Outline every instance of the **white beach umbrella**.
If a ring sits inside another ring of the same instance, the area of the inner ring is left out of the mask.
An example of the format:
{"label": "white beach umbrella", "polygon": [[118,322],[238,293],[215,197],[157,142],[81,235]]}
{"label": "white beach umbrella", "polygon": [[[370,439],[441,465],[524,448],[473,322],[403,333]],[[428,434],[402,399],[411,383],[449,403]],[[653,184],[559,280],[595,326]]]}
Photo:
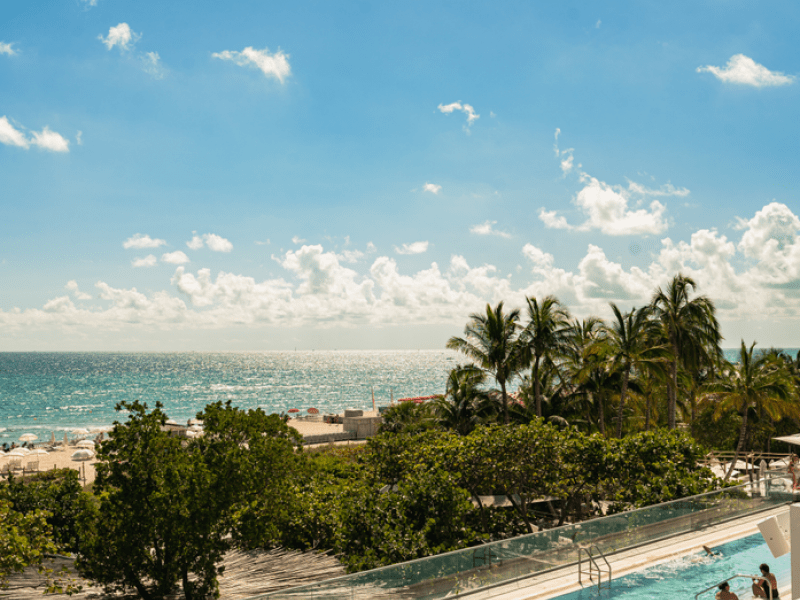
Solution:
{"label": "white beach umbrella", "polygon": [[94,456],[94,452],[88,449],[83,448],[78,450],[71,455],[71,461],[86,461],[91,460]]}
{"label": "white beach umbrella", "polygon": [[199,424],[193,424],[189,426],[189,430],[194,431],[201,431],[203,430],[203,426]]}
{"label": "white beach umbrella", "polygon": [[19,441],[27,442],[34,441],[39,437],[34,434],[30,433],[26,433],[21,436],[20,435]]}
{"label": "white beach umbrella", "polygon": [[91,450],[94,450],[95,446],[94,442],[90,440],[81,440],[75,445],[78,447],[82,447],[87,448]]}
{"label": "white beach umbrella", "polygon": [[169,419],[164,423],[171,425],[178,425],[178,423],[173,419]]}
{"label": "white beach umbrella", "polygon": [[49,453],[46,450],[39,448],[30,451],[29,454],[31,456],[35,455],[39,456],[46,455]]}
{"label": "white beach umbrella", "polygon": [[78,428],[74,429],[71,429],[72,433],[80,435],[86,435],[90,433],[87,429],[83,428]]}
{"label": "white beach umbrella", "polygon": [[19,457],[24,457],[29,455],[30,451],[24,448],[15,448],[7,453],[7,456],[12,457],[10,456]]}
{"label": "white beach umbrella", "polygon": [[113,428],[112,426],[102,426],[98,427],[93,427],[89,429],[90,434],[91,433],[105,433],[110,432],[114,429]]}

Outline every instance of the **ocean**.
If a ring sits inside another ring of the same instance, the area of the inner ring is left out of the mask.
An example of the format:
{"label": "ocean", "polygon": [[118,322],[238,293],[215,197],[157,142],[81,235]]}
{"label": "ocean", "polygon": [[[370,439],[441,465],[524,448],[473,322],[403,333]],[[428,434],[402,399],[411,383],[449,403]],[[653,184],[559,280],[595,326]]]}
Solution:
{"label": "ocean", "polygon": [[118,402],[140,400],[152,407],[160,400],[168,417],[183,424],[212,402],[231,400],[233,405],[245,409],[262,408],[269,413],[280,413],[296,407],[303,415],[311,406],[323,413],[339,413],[348,408],[371,410],[373,389],[376,406],[389,405],[390,399],[444,393],[448,371],[463,360],[454,351],[437,351],[321,351],[214,353],[0,353],[0,443],[17,441],[24,432],[37,435],[39,440],[49,440],[52,432],[60,439],[64,433],[77,428],[95,429],[109,426],[116,420],[124,421],[127,414],[114,411]]}
{"label": "ocean", "polygon": [[[262,408],[269,413],[298,409],[302,415],[312,406],[322,413],[339,413],[348,408],[372,409],[372,392],[377,406],[388,405],[391,399],[444,393],[448,371],[466,360],[450,350],[436,351],[307,351],[250,353],[0,353],[0,443],[17,441],[23,433],[34,433],[40,441],[49,439],[52,432],[58,438],[77,428],[95,429],[109,426],[116,420],[125,421],[125,415],[114,411],[117,402],[140,400],[152,407],[160,400],[169,417],[181,424],[192,418],[210,402],[231,400],[234,405],[244,409]],[[735,360],[738,350],[725,350],[726,359]],[[794,357],[798,349],[787,349]]]}

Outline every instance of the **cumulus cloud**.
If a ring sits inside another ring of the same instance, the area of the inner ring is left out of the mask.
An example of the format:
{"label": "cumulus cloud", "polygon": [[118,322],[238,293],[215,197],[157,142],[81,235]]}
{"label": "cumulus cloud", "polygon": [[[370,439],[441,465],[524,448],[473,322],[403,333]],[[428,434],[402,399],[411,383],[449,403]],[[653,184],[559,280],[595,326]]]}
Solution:
{"label": "cumulus cloud", "polygon": [[230,241],[216,234],[205,233],[202,236],[194,234],[191,240],[185,243],[191,250],[200,250],[204,245],[213,251],[226,253],[232,251],[233,245]]}
{"label": "cumulus cloud", "polygon": [[31,146],[35,146],[45,150],[56,152],[69,152],[69,141],[59,134],[49,129],[46,125],[41,132],[31,131],[29,139],[22,130],[23,128],[17,129],[11,124],[6,116],[0,118],[0,143],[7,145],[19,147],[27,149]]}
{"label": "cumulus cloud", "polygon": [[122,51],[129,51],[141,37],[141,34],[134,33],[127,23],[122,22],[117,25],[110,28],[107,37],[101,35],[97,38],[110,50],[116,46]]}
{"label": "cumulus cloud", "polygon": [[307,241],[308,240],[303,239],[296,235],[292,237],[292,241],[293,243],[298,245],[303,243]]}
{"label": "cumulus cloud", "polygon": [[[582,171],[578,171],[579,181],[583,186],[573,199],[573,203],[579,208],[587,219],[580,225],[571,225],[564,216],[542,207],[539,212],[539,218],[547,228],[581,231],[599,230],[605,234],[614,236],[627,235],[660,234],[667,230],[666,206],[655,199],[646,208],[632,209],[629,203],[651,196],[686,196],[690,191],[684,188],[679,189],[668,183],[656,190],[650,189],[629,180],[628,188],[610,185]],[[574,166],[573,149],[559,150],[558,141],[561,130],[556,128],[554,147],[555,156],[560,160],[560,166],[564,176],[573,171]]]}
{"label": "cumulus cloud", "polygon": [[134,259],[131,264],[135,268],[147,268],[156,266],[157,262],[157,257],[151,254],[145,257]]}
{"label": "cumulus cloud", "polygon": [[283,273],[277,277],[260,281],[250,276],[201,268],[193,273],[178,265],[167,290],[144,294],[135,288],[114,287],[100,280],[96,285],[100,298],[86,298],[74,280],[66,283],[67,294],[50,299],[41,308],[0,310],[0,331],[23,335],[36,330],[107,331],[130,327],[137,331],[153,330],[219,328],[241,325],[339,327],[388,324],[453,324],[462,326],[470,314],[503,299],[510,308],[524,306],[525,296],[556,295],[577,316],[610,316],[609,301],[628,307],[648,303],[654,290],[679,272],[694,278],[716,305],[721,319],[753,320],[755,314],[791,331],[800,316],[800,217],[783,203],[771,202],[742,221],[734,240],[712,228],[698,229],[686,240],[663,239],[645,267],[627,266],[612,257],[598,244],[589,244],[575,267],[565,269],[546,248],[525,242],[519,252],[525,268],[513,278],[501,275],[494,264],[473,265],[457,254],[442,269],[435,263],[416,271],[404,272],[393,257],[377,255],[369,265],[359,268],[347,264],[347,255],[326,249],[321,245],[305,245],[274,257]]}
{"label": "cumulus cloud", "polygon": [[178,250],[170,253],[164,253],[161,258],[162,262],[174,264],[182,264],[190,262],[188,256],[182,251]]}
{"label": "cumulus cloud", "polygon": [[441,185],[434,184],[426,182],[423,186],[423,191],[425,192],[429,192],[434,194],[438,194],[442,187]]}
{"label": "cumulus cloud", "polygon": [[17,54],[13,47],[13,43],[7,43],[0,41],[0,55],[5,54],[11,56],[13,56]]}
{"label": "cumulus cloud", "polygon": [[425,252],[428,250],[429,242],[427,241],[417,241],[419,242],[408,243],[404,244],[400,247],[395,246],[395,250],[398,254],[405,255],[420,254]]}
{"label": "cumulus cloud", "polygon": [[772,71],[743,54],[737,54],[732,56],[725,67],[720,67],[709,65],[696,68],[698,73],[707,72],[711,73],[719,80],[725,82],[756,87],[779,86],[790,84],[796,78],[777,71]]}
{"label": "cumulus cloud", "polygon": [[123,244],[123,248],[128,249],[132,248],[136,249],[151,248],[156,248],[166,244],[166,241],[162,239],[154,239],[146,234],[137,233],[126,240]]}
{"label": "cumulus cloud", "polygon": [[483,224],[475,225],[470,228],[470,232],[477,235],[494,235],[505,238],[510,238],[511,234],[501,230],[497,230],[492,227],[498,222],[487,220]]}
{"label": "cumulus cloud", "polygon": [[217,252],[222,252],[226,253],[232,251],[233,245],[230,241],[216,234],[205,234],[204,239],[207,247],[211,250]]}
{"label": "cumulus cloud", "polygon": [[242,52],[227,50],[212,54],[212,57],[227,61],[231,61],[240,66],[247,66],[258,68],[265,76],[275,78],[283,84],[285,80],[291,73],[290,65],[288,60],[289,56],[280,50],[271,54],[268,49],[258,50],[251,47],[246,47]]}
{"label": "cumulus cloud", "polygon": [[444,114],[450,114],[456,111],[461,111],[466,115],[467,121],[465,128],[468,132],[470,127],[474,121],[481,117],[476,113],[471,105],[464,103],[463,105],[460,101],[447,104],[448,105],[439,104],[437,108]]}
{"label": "cumulus cloud", "polygon": [[76,299],[81,300],[88,300],[93,299],[91,295],[80,291],[77,282],[74,280],[69,280],[65,286],[65,288],[73,294]]}

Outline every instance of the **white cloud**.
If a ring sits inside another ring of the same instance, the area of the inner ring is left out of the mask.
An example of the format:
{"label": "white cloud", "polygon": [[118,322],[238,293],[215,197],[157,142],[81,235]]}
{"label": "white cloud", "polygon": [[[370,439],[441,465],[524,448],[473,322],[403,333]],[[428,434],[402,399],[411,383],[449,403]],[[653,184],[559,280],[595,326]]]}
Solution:
{"label": "white cloud", "polygon": [[161,258],[162,262],[174,264],[182,264],[190,262],[189,257],[183,252],[179,250],[169,253],[164,253]]}
{"label": "white cloud", "polygon": [[115,26],[110,28],[108,34],[105,38],[101,35],[97,38],[110,50],[116,46],[122,51],[130,50],[137,41],[141,38],[141,34],[134,33],[127,23],[122,22]]}
{"label": "white cloud", "polygon": [[7,145],[28,148],[30,143],[23,133],[17,129],[11,124],[6,116],[0,117],[0,143]]}
{"label": "white cloud", "polygon": [[[547,228],[581,231],[599,230],[608,235],[635,235],[663,233],[668,227],[665,205],[655,200],[650,203],[647,208],[633,209],[628,206],[634,195],[643,196],[686,196],[690,191],[684,188],[679,189],[668,183],[656,190],[650,189],[629,180],[628,189],[610,185],[579,170],[579,179],[583,186],[572,201],[586,217],[585,222],[577,226],[569,223],[563,215],[541,208],[539,214],[539,218]],[[555,129],[554,155],[560,159],[560,166],[565,177],[574,168],[573,149],[559,150],[558,141],[561,130]]]}
{"label": "white cloud", "polygon": [[557,215],[556,211],[548,211],[541,207],[539,214],[539,218],[547,228],[558,229],[565,229],[569,230],[576,229],[568,223],[565,217],[561,215]]}
{"label": "white cloud", "polygon": [[81,300],[88,300],[93,299],[91,295],[80,291],[77,282],[74,280],[69,280],[64,287],[72,292],[76,299]]}
{"label": "white cloud", "polygon": [[78,145],[82,145],[83,144],[82,139],[82,131],[80,130],[79,129],[76,135],[76,142]]}
{"label": "white cloud", "polygon": [[41,132],[31,131],[32,138],[30,143],[43,149],[55,152],[69,152],[69,141],[56,132],[52,131],[47,127],[45,126]]}
{"label": "white cloud", "polygon": [[0,41],[0,55],[5,54],[11,56],[13,56],[17,54],[13,47],[13,43],[7,43]]}
{"label": "white cloud", "polygon": [[291,74],[291,70],[288,60],[290,56],[279,50],[271,55],[268,49],[258,50],[251,47],[246,47],[242,52],[226,50],[218,53],[213,53],[212,57],[231,61],[240,66],[250,66],[258,68],[266,77],[273,77],[284,83],[285,79]]}
{"label": "white cloud", "polygon": [[151,254],[145,257],[134,259],[131,264],[135,268],[143,268],[154,267],[157,263],[157,259],[155,255]]}
{"label": "white cloud", "polygon": [[755,315],[791,332],[800,316],[800,218],[785,205],[773,201],[754,214],[732,240],[712,229],[698,229],[686,240],[661,239],[660,248],[647,267],[625,267],[621,261],[611,259],[599,245],[590,244],[574,269],[559,268],[553,254],[526,242],[520,250],[526,261],[526,270],[514,276],[515,286],[490,263],[472,267],[463,256],[454,255],[444,271],[436,263],[415,272],[402,272],[394,258],[377,255],[370,266],[357,270],[344,264],[346,256],[311,244],[275,257],[285,274],[260,282],[249,276],[201,269],[193,274],[180,265],[171,278],[171,289],[145,294],[133,288],[115,288],[102,281],[95,284],[101,298],[86,298],[74,280],[67,283],[68,295],[55,297],[37,309],[0,311],[0,330],[11,335],[27,335],[34,331],[96,332],[126,329],[138,332],[219,328],[244,325],[294,327],[308,324],[316,328],[392,324],[450,324],[463,326],[470,313],[503,299],[509,307],[524,307],[524,296],[555,294],[578,318],[594,314],[609,318],[609,300],[628,307],[647,303],[656,287],[665,285],[678,271],[694,278],[700,286],[698,293],[706,294],[716,303],[720,319],[751,323]]}
{"label": "white cloud", "polygon": [[84,4],[91,8],[97,6],[97,4],[98,0],[81,0]]}
{"label": "white cloud", "polygon": [[726,82],[756,87],[779,86],[792,83],[795,78],[778,71],[771,71],[743,54],[737,54],[732,56],[725,67],[718,67],[710,65],[697,68],[697,73],[710,72],[721,81]]}
{"label": "white cloud", "polygon": [[192,240],[186,242],[187,247],[193,250],[198,250],[202,248],[204,244],[203,238],[198,235],[193,235]]}
{"label": "white cloud", "polygon": [[429,192],[434,194],[438,194],[442,187],[441,185],[434,184],[426,182],[423,187],[423,191],[425,192]]}
{"label": "white cloud", "polygon": [[194,234],[191,240],[185,243],[191,250],[198,250],[202,248],[204,244],[213,251],[220,252],[230,252],[233,248],[232,242],[218,235],[206,233],[201,236],[196,234]]}
{"label": "white cloud", "polygon": [[480,118],[480,115],[476,114],[472,106],[468,104],[459,102],[454,102],[447,105],[440,104],[437,108],[444,114],[450,114],[457,110],[463,112],[467,118],[466,128],[472,125],[474,121]]}
{"label": "white cloud", "polygon": [[165,77],[166,71],[160,61],[160,55],[156,52],[145,52],[141,57],[144,71],[157,79],[161,79]]}
{"label": "white cloud", "polygon": [[494,235],[505,238],[511,238],[511,234],[504,231],[492,229],[497,222],[488,220],[482,224],[476,225],[471,227],[470,232],[477,235]]}
{"label": "white cloud", "polygon": [[156,248],[166,244],[166,241],[162,239],[152,239],[149,235],[138,233],[126,240],[123,244],[123,248],[128,249],[133,248],[137,249],[150,248]]}
{"label": "white cloud", "polygon": [[632,181],[628,180],[628,188],[631,192],[643,195],[644,196],[671,196],[684,197],[689,195],[691,191],[686,188],[675,188],[672,184],[668,183],[663,185],[657,190],[651,189]]}
{"label": "white cloud", "polygon": [[295,244],[301,244],[307,241],[308,240],[303,239],[296,235],[292,237],[292,242]]}
{"label": "white cloud", "polygon": [[31,137],[29,138],[19,129],[15,128],[9,121],[7,117],[4,116],[0,118],[0,142],[6,145],[15,146],[27,149],[32,145],[42,149],[57,152],[69,152],[69,141],[56,132],[50,130],[46,125],[41,132],[31,131]]}
{"label": "white cloud", "polygon": [[595,24],[595,28],[598,29],[601,27],[602,21],[598,19],[596,23]]}
{"label": "white cloud", "polygon": [[408,244],[404,244],[400,247],[395,246],[395,251],[399,254],[404,255],[408,255],[424,253],[428,250],[429,242],[427,241],[419,241]]}
{"label": "white cloud", "polygon": [[204,239],[207,247],[211,250],[217,252],[222,252],[226,253],[232,251],[233,245],[230,241],[216,234],[204,234]]}

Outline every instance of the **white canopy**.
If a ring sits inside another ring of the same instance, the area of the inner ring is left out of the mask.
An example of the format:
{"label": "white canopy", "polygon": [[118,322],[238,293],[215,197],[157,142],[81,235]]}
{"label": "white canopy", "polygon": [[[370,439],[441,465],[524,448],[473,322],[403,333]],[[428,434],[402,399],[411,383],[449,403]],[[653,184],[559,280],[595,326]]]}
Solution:
{"label": "white canopy", "polygon": [[800,446],[800,433],[789,436],[776,437],[772,438],[774,440],[785,442],[789,444],[794,445]]}

